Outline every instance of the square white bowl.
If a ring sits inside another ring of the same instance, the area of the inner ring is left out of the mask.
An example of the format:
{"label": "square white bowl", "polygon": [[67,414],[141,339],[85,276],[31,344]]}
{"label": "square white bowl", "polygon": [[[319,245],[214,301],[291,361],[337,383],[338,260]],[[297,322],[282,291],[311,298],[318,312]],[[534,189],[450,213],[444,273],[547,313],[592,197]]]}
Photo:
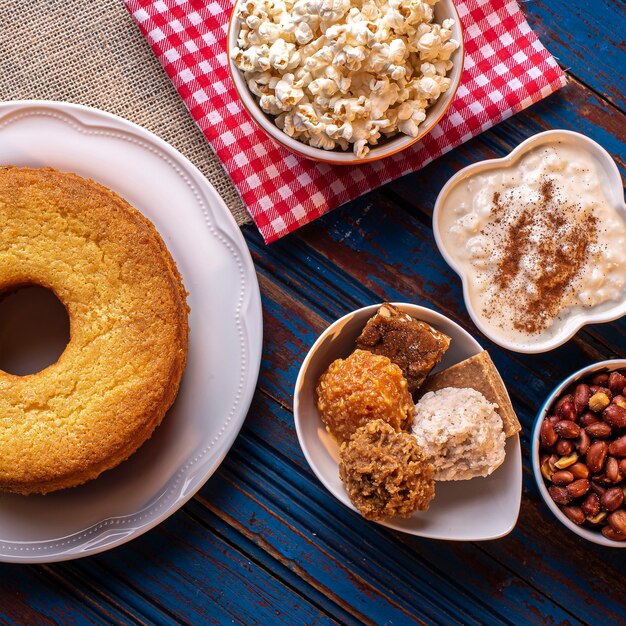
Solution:
{"label": "square white bowl", "polygon": [[[464,481],[436,482],[436,496],[427,512],[416,512],[408,519],[399,518],[377,523],[390,528],[421,537],[459,541],[479,541],[499,538],[511,532],[517,521],[521,502],[522,468],[519,435],[507,438],[505,462],[491,476]],[[355,348],[355,342],[369,318],[375,314],[380,305],[372,305],[350,313],[335,322],[321,334],[303,361],[296,383],[294,395],[294,417],[298,439],[306,459],[316,476],[339,501],[355,511],[338,473],[339,446],[331,435],[327,433],[317,410],[315,389],[320,376],[335,359],[347,357]],[[401,310],[431,325],[451,337],[450,347],[435,370],[443,369],[481,352],[482,348],[474,338],[456,323],[435,311],[414,304],[394,303]]]}

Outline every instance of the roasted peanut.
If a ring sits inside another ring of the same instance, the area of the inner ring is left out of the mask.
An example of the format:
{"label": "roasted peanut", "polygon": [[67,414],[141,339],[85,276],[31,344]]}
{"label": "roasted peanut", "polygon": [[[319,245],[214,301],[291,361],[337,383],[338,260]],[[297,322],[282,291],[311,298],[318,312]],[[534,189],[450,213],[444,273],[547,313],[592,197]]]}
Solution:
{"label": "roasted peanut", "polygon": [[600,511],[600,503],[598,495],[594,493],[589,493],[586,497],[581,506],[583,511],[587,517],[593,517],[597,515]]}
{"label": "roasted peanut", "polygon": [[573,402],[573,396],[570,394],[565,394],[565,395],[558,399],[554,406],[554,412],[559,415],[560,415],[560,410],[563,404],[567,402]]}
{"label": "roasted peanut", "polygon": [[626,398],[622,395],[618,395],[613,398],[612,403],[617,405],[625,409],[626,409]]}
{"label": "roasted peanut", "polygon": [[587,466],[592,473],[596,473],[602,471],[608,452],[608,443],[601,441],[593,442],[587,451],[586,460]]}
{"label": "roasted peanut", "polygon": [[541,464],[541,472],[545,479],[551,482],[554,471],[549,461],[549,457],[546,457]]}
{"label": "roasted peanut", "polygon": [[607,423],[603,422],[597,422],[586,427],[585,430],[590,437],[595,438],[604,438],[609,437],[612,433],[612,428]]}
{"label": "roasted peanut", "polygon": [[619,464],[616,458],[609,456],[606,461],[605,470],[606,477],[613,483],[618,483],[622,478],[619,467]]}
{"label": "roasted peanut", "polygon": [[617,532],[622,534],[626,534],[626,510],[622,509],[615,511],[608,515],[607,520],[611,527]]}
{"label": "roasted peanut", "polygon": [[558,436],[554,430],[552,423],[547,419],[545,419],[542,424],[540,433],[541,441],[544,446],[549,447],[553,446],[558,440]]}
{"label": "roasted peanut", "polygon": [[603,412],[603,418],[606,423],[615,428],[626,428],[626,409],[623,408],[615,404],[609,404]]}
{"label": "roasted peanut", "polygon": [[626,434],[612,441],[609,445],[609,453],[614,456],[621,457],[626,457]]}
{"label": "roasted peanut", "polygon": [[578,461],[567,469],[571,472],[575,479],[588,478],[590,473],[589,470],[585,464]]}
{"label": "roasted peanut", "polygon": [[574,449],[574,445],[572,441],[567,439],[562,439],[557,442],[555,448],[557,453],[562,456],[567,456],[571,454]]}
{"label": "roasted peanut", "polygon": [[606,525],[602,527],[602,534],[607,538],[614,541],[622,541],[626,540],[626,534],[619,533],[614,530],[610,525]]}
{"label": "roasted peanut", "polygon": [[574,475],[569,471],[565,470],[561,470],[556,472],[552,475],[552,481],[555,485],[564,486],[569,484],[574,481]]}
{"label": "roasted peanut", "polygon": [[581,430],[581,433],[576,445],[578,450],[579,454],[584,456],[587,452],[591,444],[591,440],[589,436],[585,430]]}
{"label": "roasted peanut", "polygon": [[594,385],[590,386],[590,392],[592,396],[597,393],[602,393],[608,397],[609,401],[611,401],[613,397],[613,395],[609,388],[605,386],[592,386]]}
{"label": "roasted peanut", "polygon": [[578,455],[575,453],[571,453],[570,455],[563,457],[559,458],[554,464],[554,469],[565,469],[576,463],[578,460]]}
{"label": "roasted peanut", "polygon": [[619,463],[620,473],[624,476],[626,477],[626,459],[623,459],[619,461]]}
{"label": "roasted peanut", "polygon": [[577,420],[578,415],[573,401],[568,401],[563,403],[560,409],[559,413],[562,419],[573,422]]}
{"label": "roasted peanut", "polygon": [[600,391],[593,394],[589,400],[589,408],[594,412],[598,413],[602,411],[610,405],[611,399],[604,391]]}
{"label": "roasted peanut", "polygon": [[590,517],[587,517],[587,521],[595,525],[600,524],[605,521],[605,520],[607,516],[608,515],[606,511],[600,511],[599,513],[594,516]]}
{"label": "roasted peanut", "polygon": [[600,504],[603,509],[609,512],[615,511],[617,509],[621,506],[624,500],[624,492],[618,487],[614,487],[607,490],[600,498]]}
{"label": "roasted peanut", "polygon": [[580,427],[575,423],[566,419],[563,419],[555,424],[553,427],[554,430],[557,435],[566,439],[573,439],[577,438],[580,434]]}
{"label": "roasted peanut", "polygon": [[561,510],[574,524],[580,525],[584,523],[585,519],[585,515],[581,507],[577,506],[562,506]]}
{"label": "roasted peanut", "polygon": [[622,394],[626,385],[626,377],[619,372],[615,371],[609,375],[607,383],[609,388],[614,395]]}
{"label": "roasted peanut", "polygon": [[591,385],[599,386],[603,386],[607,384],[609,379],[609,374],[604,372],[600,373],[597,373],[592,376],[590,382]]}
{"label": "roasted peanut", "polygon": [[590,480],[590,486],[591,490],[601,497],[606,491],[606,488],[602,486],[594,480]]}
{"label": "roasted peanut", "polygon": [[589,386],[585,384],[580,384],[576,386],[574,394],[574,406],[578,414],[580,414],[588,408],[588,403],[591,396]]}
{"label": "roasted peanut", "polygon": [[566,505],[570,503],[572,498],[565,487],[563,487],[552,485],[548,489],[550,495],[554,502],[561,505]]}
{"label": "roasted peanut", "polygon": [[581,416],[579,420],[580,426],[584,428],[590,425],[590,424],[597,423],[602,420],[592,412],[588,411]]}
{"label": "roasted peanut", "polygon": [[567,485],[566,489],[570,497],[573,499],[581,497],[589,491],[590,485],[589,481],[586,479],[579,479]]}
{"label": "roasted peanut", "polygon": [[612,482],[606,475],[606,473],[602,472],[603,473],[594,474],[592,477],[595,482],[603,486],[608,489],[608,488],[612,486]]}

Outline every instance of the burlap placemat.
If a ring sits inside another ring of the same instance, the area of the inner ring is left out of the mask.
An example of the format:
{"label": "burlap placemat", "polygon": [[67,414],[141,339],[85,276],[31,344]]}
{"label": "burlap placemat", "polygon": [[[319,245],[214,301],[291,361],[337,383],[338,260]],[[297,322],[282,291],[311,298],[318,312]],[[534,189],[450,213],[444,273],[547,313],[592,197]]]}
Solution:
{"label": "burlap placemat", "polygon": [[240,225],[251,221],[236,190],[153,53],[120,0],[0,0],[0,100],[41,99],[67,101],[96,107],[124,117],[155,133],[176,148],[194,163],[213,184]]}

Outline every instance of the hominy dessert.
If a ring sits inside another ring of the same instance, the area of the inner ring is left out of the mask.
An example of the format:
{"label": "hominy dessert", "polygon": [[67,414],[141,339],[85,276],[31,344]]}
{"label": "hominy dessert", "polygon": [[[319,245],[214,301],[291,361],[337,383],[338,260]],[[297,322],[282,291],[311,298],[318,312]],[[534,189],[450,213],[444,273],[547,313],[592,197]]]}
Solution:
{"label": "hominy dessert", "polygon": [[498,340],[529,346],[553,337],[571,317],[592,310],[600,312],[624,299],[626,292],[626,219],[606,192],[610,186],[600,164],[592,154],[565,140],[533,148],[515,163],[482,171],[463,179],[451,191],[442,207],[440,223],[442,240],[466,278],[469,296],[477,316]]}

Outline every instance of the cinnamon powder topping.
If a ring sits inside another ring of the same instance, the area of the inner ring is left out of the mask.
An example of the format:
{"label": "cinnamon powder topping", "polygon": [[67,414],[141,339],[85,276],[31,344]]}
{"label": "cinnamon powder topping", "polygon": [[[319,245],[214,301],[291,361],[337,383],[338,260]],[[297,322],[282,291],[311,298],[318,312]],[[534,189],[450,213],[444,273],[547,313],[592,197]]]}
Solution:
{"label": "cinnamon powder topping", "polygon": [[541,182],[538,199],[522,202],[520,197],[515,198],[515,192],[494,193],[492,200],[492,210],[493,220],[484,227],[480,234],[496,235],[503,244],[503,252],[498,258],[494,280],[497,290],[490,303],[493,311],[484,310],[486,317],[498,312],[503,305],[513,308],[512,326],[519,331],[529,334],[539,333],[546,328],[566,305],[566,300],[577,288],[577,281],[590,256],[590,246],[598,241],[598,221],[590,208],[563,202],[558,189],[552,180],[546,179]]}

